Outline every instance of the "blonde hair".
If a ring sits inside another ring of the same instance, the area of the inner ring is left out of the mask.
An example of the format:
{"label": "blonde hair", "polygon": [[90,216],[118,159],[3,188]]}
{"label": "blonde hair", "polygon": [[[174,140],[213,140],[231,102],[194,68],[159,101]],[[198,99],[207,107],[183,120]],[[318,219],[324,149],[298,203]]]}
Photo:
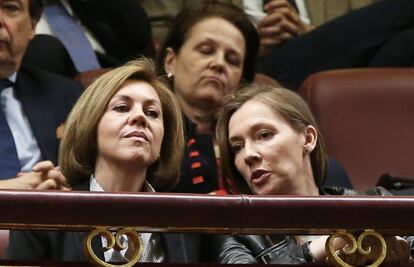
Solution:
{"label": "blonde hair", "polygon": [[312,169],[316,185],[320,187],[325,179],[327,168],[327,155],[323,139],[314,117],[305,101],[297,94],[287,89],[261,85],[252,85],[246,86],[227,98],[219,115],[216,131],[217,140],[220,151],[220,155],[222,163],[221,172],[223,179],[224,185],[229,192],[234,193],[250,193],[250,190],[242,176],[238,171],[234,163],[234,155],[228,142],[229,132],[229,122],[233,114],[245,103],[253,99],[261,102],[267,105],[286,120],[292,128],[299,132],[304,131],[308,125],[314,126],[317,132],[317,143],[315,148],[310,155]]}
{"label": "blonde hair", "polygon": [[166,85],[157,79],[154,64],[146,58],[140,58],[108,72],[101,76],[85,90],[73,108],[65,124],[65,128],[59,151],[59,164],[62,172],[69,180],[71,184],[88,179],[94,170],[97,153],[97,128],[110,100],[126,81],[135,79],[147,82],[154,88],[160,99],[162,107],[164,130],[164,136],[161,147],[160,158],[147,169],[147,180],[157,188],[170,188],[178,182],[180,166],[183,155],[184,142],[183,125],[181,111],[173,93],[168,89]]}

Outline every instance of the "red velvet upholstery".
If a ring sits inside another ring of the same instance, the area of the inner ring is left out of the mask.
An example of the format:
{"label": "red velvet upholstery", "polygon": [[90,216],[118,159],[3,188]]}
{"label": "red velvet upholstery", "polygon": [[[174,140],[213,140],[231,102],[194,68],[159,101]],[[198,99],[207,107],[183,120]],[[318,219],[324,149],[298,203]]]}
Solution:
{"label": "red velvet upholstery", "polygon": [[85,89],[91,84],[100,76],[105,73],[112,69],[109,68],[106,68],[102,69],[93,70],[82,72],[76,75],[74,79],[81,83],[84,87]]}
{"label": "red velvet upholstery", "polygon": [[280,84],[275,80],[269,76],[260,73],[256,73],[254,77],[254,83],[260,84],[262,85],[266,85],[280,87]]}
{"label": "red velvet upholstery", "polygon": [[381,175],[386,172],[395,173],[405,176],[414,176],[414,69],[404,68],[383,68],[381,69],[354,69],[320,72],[309,77],[300,88],[300,92],[309,103],[318,121],[327,146],[328,153],[340,161],[347,170],[355,189],[363,190],[375,185]]}

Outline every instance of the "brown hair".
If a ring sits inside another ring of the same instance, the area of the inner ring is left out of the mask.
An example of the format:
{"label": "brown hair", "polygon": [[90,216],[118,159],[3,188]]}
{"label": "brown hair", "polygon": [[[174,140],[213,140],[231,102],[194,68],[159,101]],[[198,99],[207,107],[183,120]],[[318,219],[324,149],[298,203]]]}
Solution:
{"label": "brown hair", "polygon": [[232,151],[228,140],[229,134],[228,126],[232,115],[245,103],[252,99],[257,100],[267,105],[284,118],[289,123],[291,127],[297,131],[304,131],[308,125],[314,126],[318,135],[316,147],[310,154],[312,169],[316,185],[320,187],[325,179],[327,166],[327,158],[325,146],[319,129],[313,115],[305,101],[297,94],[287,89],[273,87],[262,85],[248,85],[227,98],[223,107],[220,113],[216,130],[217,141],[219,146],[222,165],[221,171],[225,186],[228,191],[232,193],[250,193],[250,190],[242,176],[238,171],[234,163],[234,155]]}
{"label": "brown hair", "polygon": [[168,188],[175,185],[178,181],[180,166],[183,155],[184,141],[182,115],[178,104],[172,92],[156,77],[154,65],[149,59],[141,58],[105,73],[86,89],[77,102],[71,112],[65,125],[65,129],[60,148],[59,157],[59,164],[63,174],[67,177],[72,184],[89,178],[94,171],[97,154],[97,128],[110,100],[126,81],[135,79],[147,82],[155,89],[161,101],[164,127],[164,136],[161,147],[160,158],[147,169],[147,179],[154,186],[158,188]]}
{"label": "brown hair", "polygon": [[207,18],[215,17],[224,19],[236,27],[243,35],[246,45],[246,52],[245,59],[243,63],[243,67],[242,78],[247,81],[252,81],[255,73],[256,58],[259,47],[259,37],[256,29],[252,23],[249,20],[243,11],[234,5],[222,3],[214,1],[208,1],[201,7],[196,8],[192,7],[183,10],[177,15],[173,21],[161,47],[159,56],[157,62],[160,68],[161,74],[165,74],[163,68],[166,55],[166,50],[169,46],[176,54],[179,54],[181,48],[185,43],[192,28],[199,22]]}

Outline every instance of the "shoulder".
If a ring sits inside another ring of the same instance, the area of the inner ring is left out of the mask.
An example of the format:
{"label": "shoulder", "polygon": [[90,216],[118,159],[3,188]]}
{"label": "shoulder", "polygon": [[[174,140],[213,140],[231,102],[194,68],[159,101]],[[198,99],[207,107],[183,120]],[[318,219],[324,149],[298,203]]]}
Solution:
{"label": "shoulder", "polygon": [[342,188],[344,187],[323,187],[321,190],[321,195],[337,195],[350,196],[361,195],[382,196],[390,196],[394,195],[391,192],[384,188],[379,186],[377,186],[363,192],[359,192],[352,189]]}
{"label": "shoulder", "polygon": [[323,195],[336,195],[341,196],[339,195],[347,196],[360,195],[360,192],[354,191],[356,190],[349,189],[342,187],[333,186],[331,187],[324,187],[320,190],[320,194]]}
{"label": "shoulder", "polygon": [[80,94],[84,90],[80,83],[66,77],[38,69],[34,68],[23,67],[19,71],[18,80],[19,78],[26,83],[30,83],[35,86],[39,87],[45,90],[50,90],[54,92],[58,92],[66,90],[70,90],[71,92]]}

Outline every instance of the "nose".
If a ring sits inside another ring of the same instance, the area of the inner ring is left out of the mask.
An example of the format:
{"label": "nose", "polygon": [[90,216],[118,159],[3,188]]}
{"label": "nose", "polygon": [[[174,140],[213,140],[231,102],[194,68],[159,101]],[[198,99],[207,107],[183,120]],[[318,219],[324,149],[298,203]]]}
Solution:
{"label": "nose", "polygon": [[225,54],[221,52],[217,52],[214,56],[211,63],[211,68],[220,73],[225,71]]}
{"label": "nose", "polygon": [[131,112],[128,120],[128,124],[133,125],[135,124],[141,126],[142,128],[146,128],[148,125],[148,120],[142,108],[133,108],[135,109],[131,109]]}
{"label": "nose", "polygon": [[262,157],[261,156],[259,152],[255,147],[254,144],[248,143],[246,143],[244,149],[244,158],[245,164],[251,167],[256,163],[260,161]]}
{"label": "nose", "polygon": [[5,26],[3,25],[4,23],[4,15],[2,10],[1,9],[0,7],[0,27],[1,27]]}

